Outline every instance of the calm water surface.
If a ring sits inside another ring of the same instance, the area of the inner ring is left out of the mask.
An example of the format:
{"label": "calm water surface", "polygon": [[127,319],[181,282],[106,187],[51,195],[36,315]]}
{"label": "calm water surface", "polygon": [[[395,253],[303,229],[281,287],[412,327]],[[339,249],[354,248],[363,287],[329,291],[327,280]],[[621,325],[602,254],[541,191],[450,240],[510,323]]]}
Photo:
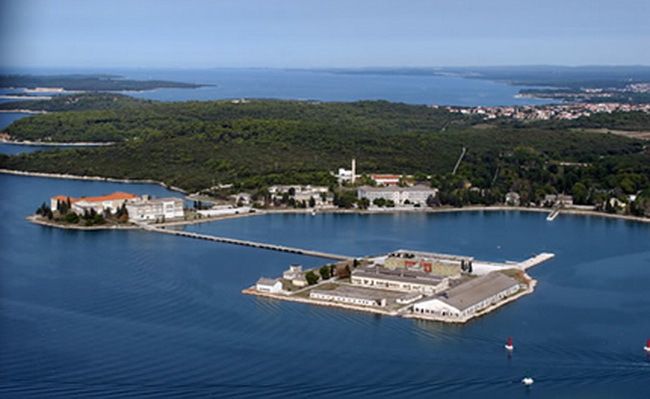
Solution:
{"label": "calm water surface", "polygon": [[[555,251],[557,258],[531,271],[540,282],[535,293],[462,327],[254,298],[239,293],[261,275],[276,276],[292,261],[315,267],[322,260],[136,231],[75,232],[44,228],[26,223],[22,218],[53,194],[88,195],[120,190],[159,195],[176,195],[156,186],[57,180],[0,175],[0,364],[0,397],[206,396],[397,397],[605,398],[618,397],[647,398],[650,362],[641,349],[650,332],[650,225],[597,218],[561,216],[550,224],[541,213],[467,213],[432,215],[281,215],[252,217],[193,226],[191,230],[357,255],[407,248],[459,253],[492,260],[519,260],[539,251]],[[511,359],[503,352],[503,342],[511,334],[517,347]],[[528,374],[538,381],[528,391],[518,381]]]}
{"label": "calm water surface", "polygon": [[514,97],[520,88],[497,82],[475,79],[469,79],[447,76],[361,75],[338,74],[319,71],[268,69],[210,69],[212,70],[122,71],[127,77],[137,79],[159,79],[213,85],[196,89],[162,89],[137,93],[127,93],[136,97],[166,101],[206,100],[240,98],[262,98],[334,101],[378,100],[416,104],[459,105],[468,106],[485,105],[543,104],[549,101]]}

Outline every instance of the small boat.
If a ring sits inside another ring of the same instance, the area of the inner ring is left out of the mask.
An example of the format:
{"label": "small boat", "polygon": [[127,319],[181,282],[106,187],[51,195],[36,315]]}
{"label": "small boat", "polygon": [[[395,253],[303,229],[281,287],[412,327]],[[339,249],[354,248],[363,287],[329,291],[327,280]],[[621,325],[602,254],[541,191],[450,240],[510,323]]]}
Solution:
{"label": "small boat", "polygon": [[513,342],[512,337],[508,337],[507,341],[505,345],[505,349],[509,351],[513,351],[514,350],[514,346]]}
{"label": "small boat", "polygon": [[315,216],[316,215],[316,211],[314,210],[312,210],[311,213],[312,216]]}
{"label": "small boat", "polygon": [[648,339],[645,346],[644,345],[644,350],[646,353],[650,353],[650,339]]}
{"label": "small boat", "polygon": [[530,386],[534,383],[534,379],[530,377],[524,377],[521,382],[526,386]]}

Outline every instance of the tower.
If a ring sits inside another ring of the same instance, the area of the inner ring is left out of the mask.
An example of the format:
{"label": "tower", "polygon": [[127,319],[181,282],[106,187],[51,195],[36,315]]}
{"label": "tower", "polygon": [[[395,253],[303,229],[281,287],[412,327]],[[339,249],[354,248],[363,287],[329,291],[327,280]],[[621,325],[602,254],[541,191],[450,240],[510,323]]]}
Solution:
{"label": "tower", "polygon": [[356,175],[356,160],[353,158],[351,162],[351,183],[353,184],[355,183]]}

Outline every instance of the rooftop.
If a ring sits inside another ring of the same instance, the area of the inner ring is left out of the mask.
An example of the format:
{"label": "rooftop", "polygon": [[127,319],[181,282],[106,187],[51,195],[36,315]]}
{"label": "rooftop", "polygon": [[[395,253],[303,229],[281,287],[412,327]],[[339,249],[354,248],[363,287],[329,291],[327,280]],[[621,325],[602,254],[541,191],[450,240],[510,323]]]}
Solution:
{"label": "rooftop", "polygon": [[122,192],[116,192],[103,196],[84,197],[78,198],[74,198],[67,196],[61,195],[57,195],[51,199],[62,201],[67,201],[69,197],[70,201],[71,202],[85,201],[86,202],[98,202],[118,200],[125,200],[138,198],[138,196],[130,193]]}
{"label": "rooftop", "polygon": [[378,266],[373,267],[360,267],[352,271],[353,276],[358,277],[379,278],[387,280],[398,281],[428,285],[437,286],[445,278],[425,272],[412,270],[400,269],[393,270]]}
{"label": "rooftop", "polygon": [[486,275],[476,278],[452,288],[436,298],[462,311],[515,285],[519,285],[518,281],[499,272],[493,272]]}
{"label": "rooftop", "polygon": [[360,190],[371,192],[384,192],[388,191],[393,192],[402,192],[404,191],[409,192],[432,191],[436,191],[437,189],[423,185],[417,185],[410,187],[389,186],[383,187],[377,187],[365,186],[359,187],[359,191]]}

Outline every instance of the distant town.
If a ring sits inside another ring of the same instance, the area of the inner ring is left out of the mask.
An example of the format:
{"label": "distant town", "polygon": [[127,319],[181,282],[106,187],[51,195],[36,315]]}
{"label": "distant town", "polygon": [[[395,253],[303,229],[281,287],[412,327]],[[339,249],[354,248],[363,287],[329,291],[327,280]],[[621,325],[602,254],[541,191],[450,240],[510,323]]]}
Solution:
{"label": "distant town", "polygon": [[650,112],[650,104],[632,104],[615,102],[607,103],[566,103],[543,105],[503,106],[454,107],[444,107],[447,111],[469,115],[481,116],[485,120],[491,120],[502,118],[525,121],[546,120],[574,120],[583,117],[588,117],[600,113],[629,112]]}

